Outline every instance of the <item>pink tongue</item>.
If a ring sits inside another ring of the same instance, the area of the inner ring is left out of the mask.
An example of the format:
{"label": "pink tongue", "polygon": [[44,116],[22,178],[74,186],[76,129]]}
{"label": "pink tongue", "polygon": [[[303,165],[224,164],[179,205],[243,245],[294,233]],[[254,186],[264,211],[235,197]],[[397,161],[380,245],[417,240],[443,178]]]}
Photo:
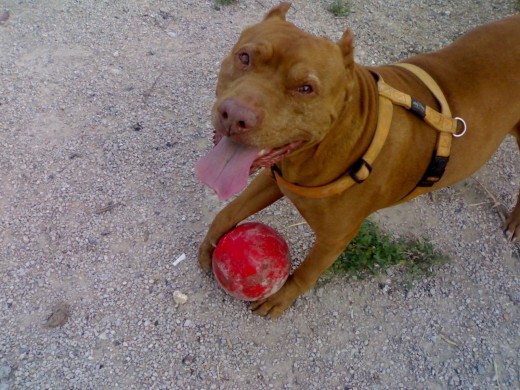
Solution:
{"label": "pink tongue", "polygon": [[200,159],[195,166],[195,171],[199,180],[206,185],[213,189],[221,200],[225,200],[239,192],[246,186],[252,163],[256,158],[260,150],[256,148],[236,143],[227,137],[223,137],[208,155]]}

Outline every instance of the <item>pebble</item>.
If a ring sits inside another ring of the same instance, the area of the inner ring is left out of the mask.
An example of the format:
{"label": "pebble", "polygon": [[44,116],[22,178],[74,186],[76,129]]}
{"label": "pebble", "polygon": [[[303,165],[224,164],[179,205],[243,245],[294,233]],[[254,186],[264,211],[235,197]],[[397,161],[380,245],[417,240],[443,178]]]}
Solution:
{"label": "pebble", "polygon": [[186,365],[190,365],[194,363],[195,361],[195,357],[191,355],[187,355],[182,359],[182,363]]}
{"label": "pebble", "polygon": [[177,290],[173,292],[173,295],[174,301],[178,304],[182,305],[186,303],[188,300],[188,296]]}
{"label": "pebble", "polygon": [[7,379],[9,376],[12,370],[11,367],[6,365],[2,365],[1,367],[0,365],[0,380]]}
{"label": "pebble", "polygon": [[477,366],[477,372],[482,375],[486,374],[487,372],[486,368],[483,365],[479,364]]}

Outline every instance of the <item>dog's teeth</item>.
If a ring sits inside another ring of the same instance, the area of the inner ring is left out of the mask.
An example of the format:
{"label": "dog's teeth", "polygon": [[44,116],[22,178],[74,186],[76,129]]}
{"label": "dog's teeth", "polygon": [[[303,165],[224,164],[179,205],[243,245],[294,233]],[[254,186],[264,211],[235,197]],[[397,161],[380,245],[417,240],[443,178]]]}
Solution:
{"label": "dog's teeth", "polygon": [[267,150],[266,149],[263,149],[259,152],[258,156],[260,156],[260,157],[266,154],[267,152]]}

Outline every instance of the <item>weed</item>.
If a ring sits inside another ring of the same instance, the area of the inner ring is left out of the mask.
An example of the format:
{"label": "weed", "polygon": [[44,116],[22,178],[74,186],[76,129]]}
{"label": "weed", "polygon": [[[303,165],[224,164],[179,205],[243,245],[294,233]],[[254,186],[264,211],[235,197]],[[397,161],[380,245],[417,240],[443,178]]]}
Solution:
{"label": "weed", "polygon": [[434,249],[432,244],[423,240],[393,240],[389,235],[384,235],[373,221],[366,220],[362,225],[357,235],[335,262],[330,270],[335,273],[346,273],[359,279],[363,279],[370,275],[375,275],[394,265],[400,265],[404,270],[407,288],[411,288],[414,280],[432,273],[432,265],[447,262],[447,257]]}
{"label": "weed", "polygon": [[339,17],[345,17],[351,14],[351,5],[349,0],[335,0],[328,6],[328,11],[332,13],[334,16]]}
{"label": "weed", "polygon": [[237,0],[214,0],[214,6],[216,9],[220,9],[220,6],[224,6],[233,4],[237,2]]}

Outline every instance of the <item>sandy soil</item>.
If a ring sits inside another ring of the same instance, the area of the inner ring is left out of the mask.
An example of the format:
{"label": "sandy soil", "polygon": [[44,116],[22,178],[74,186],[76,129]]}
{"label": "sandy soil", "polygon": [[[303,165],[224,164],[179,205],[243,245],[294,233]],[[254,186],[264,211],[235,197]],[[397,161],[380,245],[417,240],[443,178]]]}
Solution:
{"label": "sandy soil", "polygon": [[[452,259],[407,291],[398,267],[363,282],[336,275],[325,277],[279,320],[271,321],[252,315],[245,304],[228,296],[196,265],[196,251],[209,223],[222,204],[194,178],[193,163],[211,147],[210,111],[219,63],[244,27],[259,20],[275,1],[243,1],[217,11],[211,1],[180,0],[80,1],[3,1],[0,5],[0,359],[0,389],[283,389],[517,389],[519,385],[519,249],[503,238],[496,201],[510,210],[516,199],[520,167],[516,145],[510,137],[485,167],[461,184],[376,214],[373,218],[389,233],[427,238]],[[519,2],[491,0],[433,1],[353,1],[353,13],[346,18],[334,18],[326,10],[326,1],[295,1],[288,18],[307,31],[337,40],[348,25],[356,34],[358,62],[369,65],[394,61],[415,53],[440,48],[474,26],[512,14]],[[268,223],[285,235],[296,263],[312,244],[312,234],[287,202],[282,201],[254,218]],[[175,303],[174,291],[188,295],[187,303]],[[186,260],[173,265],[184,252]]]}

